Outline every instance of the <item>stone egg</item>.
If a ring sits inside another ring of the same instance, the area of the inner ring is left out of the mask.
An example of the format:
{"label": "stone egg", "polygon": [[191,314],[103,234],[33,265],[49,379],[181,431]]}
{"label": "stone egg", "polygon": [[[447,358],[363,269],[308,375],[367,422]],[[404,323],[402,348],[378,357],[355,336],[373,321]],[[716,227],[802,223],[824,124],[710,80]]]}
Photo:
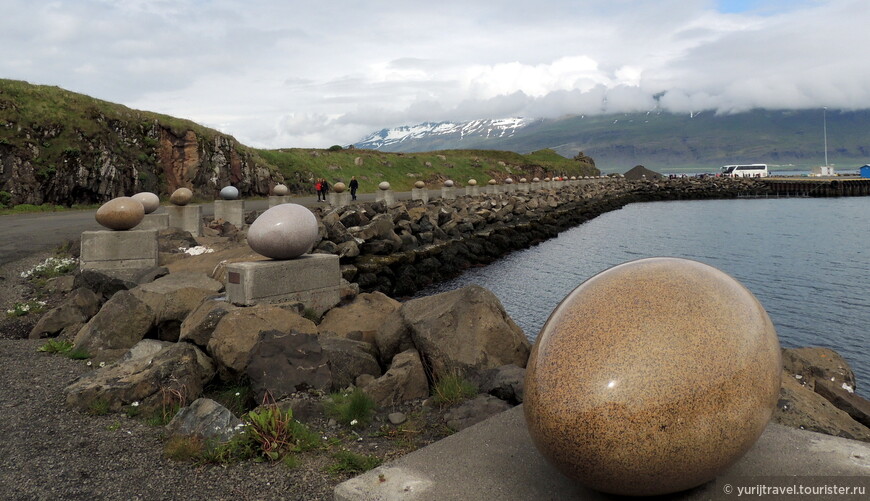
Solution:
{"label": "stone egg", "polygon": [[191,201],[193,194],[191,190],[184,187],[182,187],[177,189],[171,194],[170,198],[170,202],[175,205],[180,206],[185,206]]}
{"label": "stone egg", "polygon": [[538,177],[534,177],[532,180],[532,182],[540,182],[540,179]]}
{"label": "stone egg", "polygon": [[417,181],[414,183],[414,187],[418,189],[422,189],[426,187],[425,182],[421,181]]}
{"label": "stone egg", "polygon": [[232,186],[226,186],[220,190],[219,195],[221,199],[226,200],[235,200],[239,198],[239,191],[236,187]]}
{"label": "stone egg", "polygon": [[550,182],[551,180],[551,178],[547,177],[545,177],[543,181],[546,182]]}
{"label": "stone egg", "polygon": [[514,182],[512,178],[506,178],[504,181],[505,184],[513,184],[513,182]]}
{"label": "stone egg", "polygon": [[384,181],[380,183],[379,182],[378,188],[381,190],[389,190],[390,188],[390,183],[385,181]]}
{"label": "stone egg", "polygon": [[572,176],[571,175],[570,180],[577,180],[577,176]]}
{"label": "stone egg", "polygon": [[446,187],[452,187],[454,186],[454,182],[455,181],[447,179],[449,180],[445,180],[443,184]]}
{"label": "stone egg", "polygon": [[318,225],[315,215],[304,206],[288,203],[274,206],[265,211],[250,225],[247,236],[248,244],[254,251],[269,258],[281,260],[296,258],[310,251],[318,238]]}
{"label": "stone egg", "polygon": [[685,490],[707,482],[741,457],[761,435],[778,401],[781,370],[780,349],[775,330],[764,308],[742,284],[715,268],[695,261],[673,258],[648,258],[622,264],[596,275],[577,287],[557,306],[541,330],[530,355],[525,380],[524,410],[530,435],[541,454],[562,473],[593,489],[619,495],[661,495]]}
{"label": "stone egg", "polygon": [[145,211],[142,203],[131,197],[118,197],[107,202],[98,208],[95,215],[96,221],[101,225],[112,230],[128,230],[138,225],[144,219]]}
{"label": "stone egg", "polygon": [[496,185],[497,183],[498,182],[494,179],[489,179],[488,184],[491,185]]}
{"label": "stone egg", "polygon": [[278,196],[284,196],[288,194],[289,190],[287,186],[283,184],[278,184],[273,187],[272,191],[273,195]]}
{"label": "stone egg", "polygon": [[334,192],[338,193],[342,193],[347,189],[346,185],[342,182],[338,182],[334,184],[332,188]]}
{"label": "stone egg", "polygon": [[477,184],[477,180],[475,179],[469,179],[467,183],[469,187],[470,186],[476,186]]}
{"label": "stone egg", "polygon": [[132,198],[140,202],[143,206],[145,214],[149,214],[155,211],[160,206],[160,202],[159,198],[156,194],[149,192],[141,192],[141,193],[134,194]]}
{"label": "stone egg", "polygon": [[527,183],[527,179],[525,178],[520,178],[519,182],[522,183]]}

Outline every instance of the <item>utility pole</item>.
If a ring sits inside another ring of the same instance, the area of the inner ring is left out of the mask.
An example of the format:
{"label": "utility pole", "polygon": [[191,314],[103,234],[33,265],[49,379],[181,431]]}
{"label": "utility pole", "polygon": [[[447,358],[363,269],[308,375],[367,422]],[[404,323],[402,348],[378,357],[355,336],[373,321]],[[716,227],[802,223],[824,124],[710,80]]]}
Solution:
{"label": "utility pole", "polygon": [[826,113],[827,107],[823,107],[823,126],[824,146],[825,162],[825,166],[828,166],[828,159],[827,150],[828,152],[827,144],[826,121]]}

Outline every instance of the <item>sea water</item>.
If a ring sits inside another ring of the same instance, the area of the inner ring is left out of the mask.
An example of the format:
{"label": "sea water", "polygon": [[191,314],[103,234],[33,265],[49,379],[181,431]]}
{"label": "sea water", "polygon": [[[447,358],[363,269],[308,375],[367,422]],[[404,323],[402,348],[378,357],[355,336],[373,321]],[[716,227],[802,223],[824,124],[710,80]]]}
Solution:
{"label": "sea water", "polygon": [[476,283],[496,293],[510,315],[532,341],[556,305],[581,282],[614,265],[644,257],[667,256],[689,258],[714,266],[740,281],[761,301],[775,325],[781,344],[786,347],[825,346],[839,352],[856,372],[858,392],[870,396],[870,218],[870,197],[846,197],[842,198],[752,199],[636,203],[600,216],[539,245],[510,254],[488,266],[467,270],[463,275],[419,292],[419,297]]}

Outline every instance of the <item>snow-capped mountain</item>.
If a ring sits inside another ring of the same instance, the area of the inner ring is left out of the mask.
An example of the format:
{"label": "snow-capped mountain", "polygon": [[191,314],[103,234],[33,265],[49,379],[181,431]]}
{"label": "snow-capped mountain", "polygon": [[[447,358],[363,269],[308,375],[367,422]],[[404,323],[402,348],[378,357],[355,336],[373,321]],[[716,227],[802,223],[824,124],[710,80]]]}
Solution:
{"label": "snow-capped mountain", "polygon": [[480,140],[511,137],[519,130],[537,121],[518,117],[512,118],[475,120],[466,122],[426,122],[411,126],[403,126],[390,129],[383,129],[368,136],[353,145],[358,148],[397,151],[403,150],[403,143],[415,143],[415,147],[419,147],[421,140],[434,145],[441,142],[454,144],[458,142],[467,141],[476,143]]}

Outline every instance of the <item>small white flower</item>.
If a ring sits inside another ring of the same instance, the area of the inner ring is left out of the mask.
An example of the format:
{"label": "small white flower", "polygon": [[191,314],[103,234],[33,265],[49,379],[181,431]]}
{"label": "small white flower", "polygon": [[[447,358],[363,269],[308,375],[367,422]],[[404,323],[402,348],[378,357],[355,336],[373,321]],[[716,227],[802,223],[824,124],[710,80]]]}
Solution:
{"label": "small white flower", "polygon": [[236,397],[240,396],[240,392],[236,392],[235,395]]}
{"label": "small white flower", "polygon": [[350,421],[350,426],[354,426],[359,423],[358,422],[356,419],[354,419]]}
{"label": "small white flower", "polygon": [[88,361],[86,365],[89,367],[92,366],[92,361]]}
{"label": "small white flower", "polygon": [[141,404],[137,401],[135,401],[131,403],[131,406],[133,407],[137,407]]}
{"label": "small white flower", "polygon": [[795,377],[795,378],[799,380],[803,378],[802,375],[798,374],[797,374],[793,376]]}
{"label": "small white flower", "polygon": [[101,368],[105,367],[105,362],[100,362],[99,365],[100,369]]}

